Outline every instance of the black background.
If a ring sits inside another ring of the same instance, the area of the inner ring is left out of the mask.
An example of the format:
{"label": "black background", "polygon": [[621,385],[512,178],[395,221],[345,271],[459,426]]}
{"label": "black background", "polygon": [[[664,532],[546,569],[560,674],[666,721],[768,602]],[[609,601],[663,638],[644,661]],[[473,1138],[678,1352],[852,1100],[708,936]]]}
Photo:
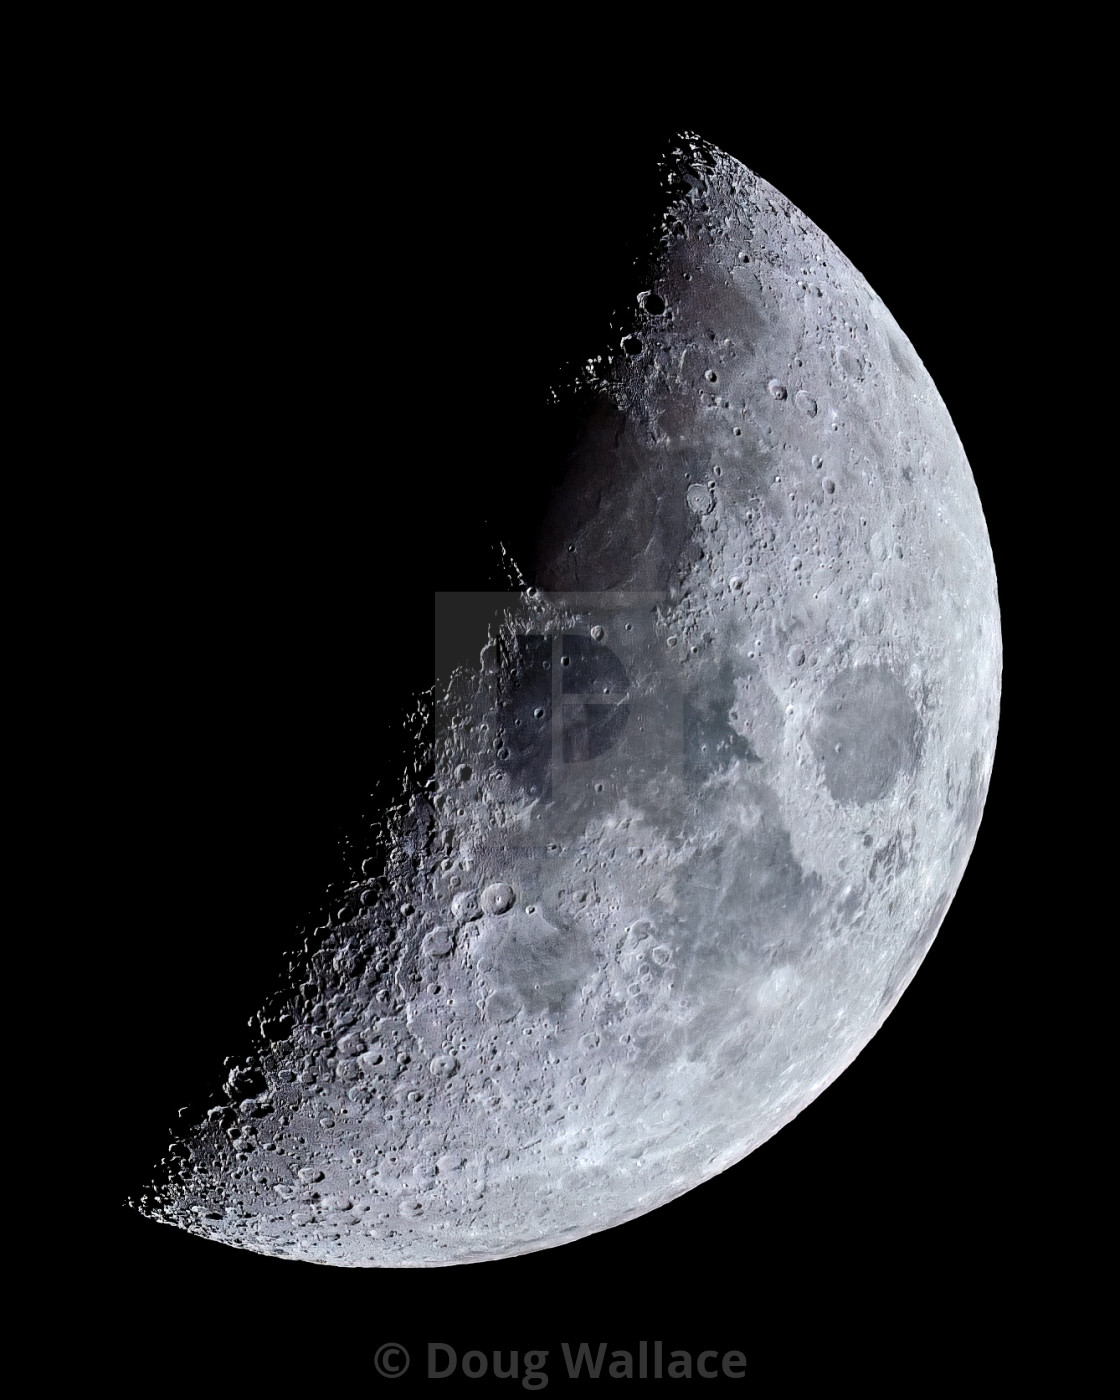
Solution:
{"label": "black background", "polygon": [[[1018,1184],[1034,1133],[1017,1090],[1029,1017],[1016,989],[1036,946],[1018,852],[1028,806],[1026,723],[1016,710],[1028,669],[1021,494],[1039,445],[1009,431],[1008,400],[1033,396],[1018,265],[1007,249],[1031,204],[1015,125],[965,80],[951,100],[892,77],[889,93],[829,84],[733,101],[650,100],[513,87],[429,91],[406,111],[351,87],[341,102],[326,83],[241,86],[234,75],[161,108],[154,134],[125,103],[95,184],[113,275],[92,294],[120,337],[122,388],[102,409],[123,459],[144,465],[143,485],[120,489],[135,527],[101,565],[102,687],[115,723],[103,765],[111,803],[90,800],[83,824],[109,823],[117,855],[104,886],[112,1015],[100,1017],[90,1096],[99,1135],[97,1301],[104,1353],[122,1369],[163,1343],[218,1357],[315,1356],[378,1388],[370,1358],[382,1341],[551,1350],[555,1378],[560,1340],[744,1349],[756,1380],[865,1372],[900,1344],[929,1361],[991,1331],[993,1309],[1031,1269]],[[336,1270],[236,1252],[145,1221],[122,1205],[160,1153],[177,1109],[216,1081],[284,950],[332,904],[327,892],[366,854],[364,821],[403,762],[398,725],[411,694],[431,680],[433,591],[504,586],[492,541],[526,558],[527,529],[549,480],[535,406],[560,361],[596,349],[611,303],[629,301],[629,245],[659,148],[680,128],[695,129],[763,175],[822,227],[865,275],[911,339],[949,406],[977,479],[995,551],[1006,635],[1005,708],[992,788],[973,859],[936,943],[896,1011],[854,1065],[793,1123],[737,1167],[642,1220],[570,1246],[504,1262],[422,1272]],[[116,1081],[106,1106],[102,1069]]]}

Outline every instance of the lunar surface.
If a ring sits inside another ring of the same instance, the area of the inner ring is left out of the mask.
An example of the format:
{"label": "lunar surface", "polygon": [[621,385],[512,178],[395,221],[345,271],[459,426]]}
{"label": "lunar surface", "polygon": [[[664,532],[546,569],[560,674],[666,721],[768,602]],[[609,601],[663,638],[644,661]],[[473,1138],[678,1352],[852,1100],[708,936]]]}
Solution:
{"label": "lunar surface", "polygon": [[864,279],[813,222],[737,161],[690,137],[663,162],[664,218],[651,234],[642,283],[612,344],[556,392],[556,405],[583,415],[532,559],[471,664],[440,680],[414,738],[412,773],[336,917],[309,942],[255,1019],[256,1049],[237,1058],[207,1107],[188,1117],[139,1208],[155,1219],[263,1253],[356,1267],[439,1266],[518,1255],[606,1229],[666,1203],[743,1158],[801,1111],[853,1060],[897,1002],[934,938],[970,855],[984,804],[996,738],[1001,655],[995,572],[977,490],[948,413],[914,349]]}

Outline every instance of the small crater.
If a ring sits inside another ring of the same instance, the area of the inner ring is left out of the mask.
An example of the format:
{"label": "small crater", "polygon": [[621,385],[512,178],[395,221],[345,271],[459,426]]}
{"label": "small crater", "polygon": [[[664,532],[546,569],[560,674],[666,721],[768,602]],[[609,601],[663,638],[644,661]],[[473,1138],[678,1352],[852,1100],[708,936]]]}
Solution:
{"label": "small crater", "polygon": [[711,493],[707,487],[700,483],[694,483],[688,487],[686,495],[688,505],[692,511],[698,514],[707,514],[714,507],[714,501]]}
{"label": "small crater", "polygon": [[511,886],[504,882],[495,882],[484,889],[481,898],[481,906],[484,913],[488,915],[500,915],[505,913],[514,905],[515,895]]}
{"label": "small crater", "polygon": [[482,910],[478,894],[474,891],[462,891],[454,896],[451,907],[454,918],[458,920],[470,921],[480,917]]}

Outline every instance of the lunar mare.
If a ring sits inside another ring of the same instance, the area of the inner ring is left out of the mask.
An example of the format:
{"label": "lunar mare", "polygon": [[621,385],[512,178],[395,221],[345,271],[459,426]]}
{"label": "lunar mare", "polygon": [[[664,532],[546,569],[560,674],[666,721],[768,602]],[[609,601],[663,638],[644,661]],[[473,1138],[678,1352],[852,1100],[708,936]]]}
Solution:
{"label": "lunar mare", "polygon": [[861,275],[810,220],[741,163],[692,138],[665,161],[666,211],[626,325],[570,391],[589,407],[544,527],[531,590],[515,595],[476,667],[460,669],[433,699],[432,739],[418,739],[415,780],[389,815],[386,862],[355,876],[344,907],[256,1019],[257,1043],[181,1137],[140,1207],[154,1218],[261,1253],[353,1266],[436,1266],[519,1255],[602,1230],[662,1205],[744,1157],[802,1110],[860,1051],[892,1008],[928,949],[959,882],[983,811],[997,730],[1001,653],[994,567],[976,487],[947,410],[913,348]]}

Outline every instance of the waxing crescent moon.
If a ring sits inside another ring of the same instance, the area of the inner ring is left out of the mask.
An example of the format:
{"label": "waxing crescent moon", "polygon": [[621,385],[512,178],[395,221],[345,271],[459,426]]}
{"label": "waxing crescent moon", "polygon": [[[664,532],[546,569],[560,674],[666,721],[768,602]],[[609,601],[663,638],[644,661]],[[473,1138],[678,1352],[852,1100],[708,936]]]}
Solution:
{"label": "waxing crescent moon", "polygon": [[664,217],[652,234],[646,275],[611,346],[557,392],[557,408],[580,418],[523,590],[513,590],[477,664],[460,667],[433,696],[430,733],[417,736],[415,775],[388,816],[384,858],[356,871],[344,908],[258,1015],[256,1049],[237,1060],[209,1107],[188,1122],[140,1208],[151,1217],[228,1244],[289,1258],[370,1267],[435,1266],[520,1255],[604,1230],[662,1205],[743,1158],[809,1104],[867,1044],[914,975],[955,893],[979,827],[996,741],[1001,655],[994,569],[980,502],[952,422],[916,352],[859,273],[812,221],[737,161],[690,137],[664,161]]}

